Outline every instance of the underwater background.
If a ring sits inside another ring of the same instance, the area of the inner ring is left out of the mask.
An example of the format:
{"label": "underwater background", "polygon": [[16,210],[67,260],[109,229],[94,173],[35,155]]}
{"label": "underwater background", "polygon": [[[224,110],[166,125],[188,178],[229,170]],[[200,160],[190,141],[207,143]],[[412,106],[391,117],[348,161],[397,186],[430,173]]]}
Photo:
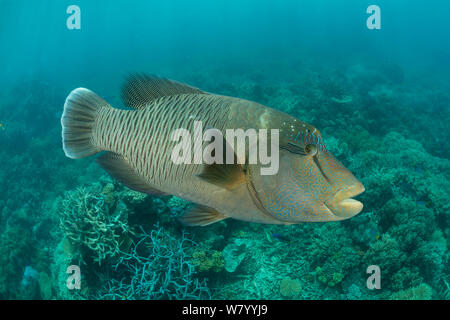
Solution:
{"label": "underwater background", "polygon": [[[347,1],[304,0],[280,1],[258,0],[172,1],[0,0],[0,299],[450,299],[449,255],[450,133],[450,27],[448,23],[449,1]],[[319,128],[326,146],[364,184],[366,191],[357,198],[365,204],[362,213],[346,221],[279,226],[247,223],[229,219],[206,227],[183,227],[176,219],[190,204],[178,198],[150,196],[130,190],[110,177],[90,158],[76,161],[66,158],[62,149],[60,120],[66,95],[76,87],[88,87],[115,106],[121,107],[120,85],[130,72],[147,72],[184,82],[210,92],[252,100],[288,113]],[[366,7],[374,4],[381,8],[381,29],[368,30]],[[77,4],[81,11],[81,29],[67,29],[68,6]],[[381,268],[381,289],[369,290],[366,284],[370,264]],[[66,283],[70,264],[81,267],[81,289],[69,289]]]}

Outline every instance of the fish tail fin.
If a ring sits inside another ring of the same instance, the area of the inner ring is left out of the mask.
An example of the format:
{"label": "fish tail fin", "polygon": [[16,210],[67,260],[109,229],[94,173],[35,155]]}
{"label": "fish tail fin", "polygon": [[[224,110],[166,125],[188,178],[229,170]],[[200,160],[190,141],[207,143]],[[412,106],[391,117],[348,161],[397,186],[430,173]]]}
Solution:
{"label": "fish tail fin", "polygon": [[99,113],[99,109],[106,107],[111,107],[108,103],[95,93],[85,88],[77,88],[70,93],[65,102],[64,109],[61,119],[63,149],[67,157],[75,159],[84,158],[102,151],[102,149],[93,143],[93,132],[96,118]]}

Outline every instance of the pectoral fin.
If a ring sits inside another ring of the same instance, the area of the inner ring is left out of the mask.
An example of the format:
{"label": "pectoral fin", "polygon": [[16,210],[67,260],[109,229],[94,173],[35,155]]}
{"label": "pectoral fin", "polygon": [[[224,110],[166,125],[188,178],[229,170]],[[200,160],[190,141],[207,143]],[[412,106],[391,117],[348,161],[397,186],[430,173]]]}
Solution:
{"label": "pectoral fin", "polygon": [[203,172],[197,175],[200,178],[207,182],[229,190],[233,190],[234,189],[245,182],[245,175],[241,165],[237,164],[213,164],[211,165],[205,165]]}
{"label": "pectoral fin", "polygon": [[[199,174],[197,176],[207,182],[228,190],[233,190],[246,181],[245,173],[242,165],[238,163],[238,160],[236,155],[225,139],[223,139],[223,164],[214,163],[209,165],[204,165],[203,171]],[[227,164],[226,161],[227,158],[226,153],[228,152],[233,152],[234,159],[232,164]]]}
{"label": "pectoral fin", "polygon": [[206,206],[200,205],[196,205],[188,210],[184,215],[179,218],[180,222],[188,226],[206,226],[211,224],[228,218],[227,216],[220,213],[216,210],[212,208]]}

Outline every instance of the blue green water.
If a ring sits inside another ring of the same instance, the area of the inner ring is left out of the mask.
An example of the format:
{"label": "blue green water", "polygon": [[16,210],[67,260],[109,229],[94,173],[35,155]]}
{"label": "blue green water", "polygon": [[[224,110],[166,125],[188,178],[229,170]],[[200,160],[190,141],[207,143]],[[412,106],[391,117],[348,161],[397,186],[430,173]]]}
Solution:
{"label": "blue green water", "polygon": [[[445,1],[252,1],[65,1],[0,0],[0,299],[342,299],[450,299],[449,283],[450,153],[448,146],[450,113],[450,29],[447,20],[450,4]],[[280,226],[253,224],[229,219],[203,228],[184,228],[176,218],[190,205],[178,198],[149,196],[132,191],[108,176],[92,159],[73,160],[66,157],[62,149],[60,120],[65,99],[72,89],[86,86],[115,106],[121,107],[120,86],[129,72],[145,72],[184,82],[209,92],[248,99],[284,111],[319,128],[328,149],[361,180],[366,190],[358,199],[364,203],[364,210],[354,218],[340,222]],[[381,11],[381,29],[367,29],[368,5],[378,5]],[[81,274],[80,289],[67,287],[67,266],[79,266]],[[68,29],[67,22],[72,13],[65,13],[70,4],[80,8],[80,29]],[[381,288],[369,289],[367,267],[379,266]]]}

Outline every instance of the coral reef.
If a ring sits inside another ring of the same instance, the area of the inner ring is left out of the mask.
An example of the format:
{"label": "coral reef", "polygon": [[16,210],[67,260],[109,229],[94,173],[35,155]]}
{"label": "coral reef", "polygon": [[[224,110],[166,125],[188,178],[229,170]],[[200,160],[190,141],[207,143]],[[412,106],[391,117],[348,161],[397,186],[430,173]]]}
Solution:
{"label": "coral reef", "polygon": [[292,298],[298,297],[302,289],[300,281],[288,277],[283,279],[282,279],[280,283],[280,292],[283,297]]}
{"label": "coral reef", "polygon": [[220,251],[212,250],[212,251],[197,249],[192,255],[195,264],[199,272],[209,272],[207,271],[219,272],[223,270],[225,266],[224,259]]}
{"label": "coral reef", "polygon": [[432,291],[431,287],[424,283],[423,283],[419,285],[419,286],[404,290],[395,293],[391,295],[391,299],[394,300],[430,300],[432,296]]}
{"label": "coral reef", "polygon": [[[284,111],[313,124],[322,131],[327,148],[363,182],[367,191],[359,197],[364,204],[364,211],[352,219],[336,223],[283,226],[262,225],[226,220],[204,228],[185,228],[176,220],[190,204],[176,196],[157,197],[133,191],[110,178],[90,159],[68,161],[60,147],[60,115],[67,88],[51,86],[35,78],[1,93],[0,160],[0,299],[7,299],[394,299],[450,299],[449,277],[450,195],[450,152],[446,142],[449,136],[450,88],[439,78],[426,79],[392,63],[371,64],[348,62],[338,66],[311,61],[302,63],[271,61],[247,65],[207,66],[186,67],[173,78],[188,80],[207,91],[247,98]],[[381,290],[369,290],[366,285],[368,265],[378,265],[381,270]],[[81,267],[81,290],[67,288],[67,268],[70,264]],[[112,89],[104,94],[115,94]]]}
{"label": "coral reef", "polygon": [[141,228],[141,235],[129,253],[123,253],[114,268],[114,278],[108,281],[105,290],[98,298],[105,299],[198,299],[210,298],[209,290],[204,280],[196,278],[195,264],[188,252],[194,243],[188,237],[183,231],[179,239],[173,236],[163,228],[157,225],[149,234]]}
{"label": "coral reef", "polygon": [[[116,202],[113,195],[113,185],[107,184],[101,193],[95,193],[91,192],[85,188],[81,187],[73,191],[67,192],[61,202],[61,209],[59,210],[60,220],[60,228],[76,250],[90,252],[92,259],[97,263],[101,264],[103,260],[115,257],[121,250],[125,251],[130,244],[131,239],[130,237],[133,233],[127,222],[127,213],[125,208],[116,207]],[[87,257],[83,253],[82,257]]]}
{"label": "coral reef", "polygon": [[223,253],[225,269],[229,272],[234,272],[238,267],[241,263],[245,257],[246,253],[246,248],[247,246],[246,241],[242,241],[242,239],[235,239],[233,243],[228,244],[223,250],[222,255]]}

